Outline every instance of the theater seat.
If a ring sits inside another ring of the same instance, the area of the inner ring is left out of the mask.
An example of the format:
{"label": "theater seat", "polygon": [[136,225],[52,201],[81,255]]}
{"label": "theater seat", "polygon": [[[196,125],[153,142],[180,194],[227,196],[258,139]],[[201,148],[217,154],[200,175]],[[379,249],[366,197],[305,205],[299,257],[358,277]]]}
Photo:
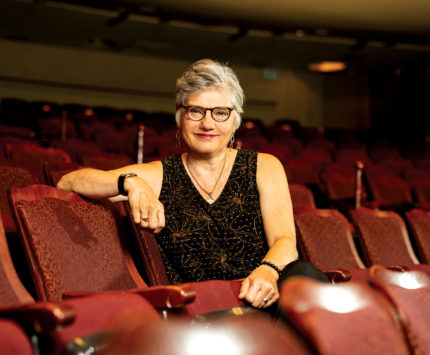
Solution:
{"label": "theater seat", "polygon": [[124,312],[143,312],[151,319],[159,317],[154,307],[160,310],[179,308],[194,300],[194,292],[185,287],[167,286],[148,288],[135,268],[123,239],[117,228],[120,224],[116,209],[108,201],[92,203],[75,194],[44,185],[34,185],[23,189],[11,188],[10,195],[12,205],[20,236],[28,258],[38,299],[42,301],[59,301],[64,300],[75,309],[77,314],[73,328],[66,328],[57,334],[55,351],[61,350],[74,336],[92,334],[114,327],[115,319]]}
{"label": "theater seat", "polygon": [[35,353],[30,340],[22,327],[21,327],[15,322],[11,320],[5,319],[0,319],[0,343],[1,353],[4,355],[31,355]]}
{"label": "theater seat", "polygon": [[338,211],[331,209],[313,209],[309,208],[300,210],[296,208],[294,211],[294,216],[298,239],[298,244],[301,256],[322,270],[326,272],[333,282],[344,281],[351,279],[358,280],[365,280],[367,277],[367,272],[355,246],[351,230],[351,226],[344,216]]}
{"label": "theater seat", "polygon": [[15,223],[13,220],[8,200],[8,190],[12,187],[26,187],[34,184],[38,182],[37,178],[28,170],[19,165],[21,164],[4,159],[0,159],[0,210],[1,218],[3,221],[3,225],[6,231],[16,231]]}
{"label": "theater seat", "polygon": [[430,279],[429,275],[420,271],[410,271],[400,272],[392,271],[378,265],[370,269],[370,282],[381,291],[393,305],[397,311],[397,315],[402,323],[405,335],[409,341],[412,353],[417,354],[425,354],[430,353],[430,338],[428,330],[428,321],[430,317]]}
{"label": "theater seat", "polygon": [[100,154],[96,155],[84,155],[80,157],[82,163],[85,167],[89,167],[98,169],[103,170],[111,170],[119,168],[125,166],[129,165],[134,164],[133,159],[126,155],[112,154]]}
{"label": "theater seat", "polygon": [[314,208],[316,207],[315,202],[315,200],[312,191],[306,185],[298,183],[292,183],[290,184],[289,185],[289,189],[293,207],[294,206],[308,206]]}
{"label": "theater seat", "polygon": [[410,236],[413,238],[420,261],[425,264],[430,264],[430,212],[418,209],[413,209],[405,214],[411,233]]}
{"label": "theater seat", "polygon": [[7,144],[6,149],[8,158],[18,163],[23,167],[35,173],[40,183],[46,183],[44,172],[44,167],[45,163],[56,163],[71,162],[70,156],[66,152],[59,149],[41,147],[31,144],[18,144],[20,145]]}
{"label": "theater seat", "polygon": [[132,327],[125,327],[123,331],[115,334],[111,339],[111,344],[106,350],[105,355],[120,355],[137,354],[154,355],[167,354],[171,355],[196,354],[205,354],[276,355],[288,354],[301,355],[312,354],[312,350],[307,346],[306,342],[296,335],[293,331],[282,324],[276,324],[266,317],[253,315],[245,317],[223,320],[208,327],[201,324],[191,324],[178,320],[173,322],[153,324],[149,323]]}
{"label": "theater seat", "polygon": [[283,284],[281,291],[280,306],[287,319],[305,336],[312,341],[318,354],[343,355],[381,354],[400,355],[409,354],[409,350],[399,323],[393,315],[391,305],[382,294],[363,282],[351,282],[333,285],[301,277],[296,277],[290,279]]}
{"label": "theater seat", "polygon": [[356,228],[357,234],[362,248],[364,260],[367,266],[378,264],[386,266],[403,265],[410,267],[415,264],[420,264],[415,254],[411,244],[405,223],[398,214],[392,211],[384,211],[368,209],[363,207],[349,212]]}

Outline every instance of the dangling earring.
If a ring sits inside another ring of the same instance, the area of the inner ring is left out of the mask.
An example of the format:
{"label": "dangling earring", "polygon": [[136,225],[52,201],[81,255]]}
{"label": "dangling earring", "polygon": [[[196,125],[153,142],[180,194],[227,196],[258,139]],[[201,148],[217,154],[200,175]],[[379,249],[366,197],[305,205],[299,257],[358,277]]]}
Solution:
{"label": "dangling earring", "polygon": [[181,145],[181,134],[179,130],[177,130],[176,135],[176,143],[175,145],[178,149]]}
{"label": "dangling earring", "polygon": [[233,134],[230,139],[230,147],[229,148],[231,149],[235,147],[233,145],[235,140],[234,133]]}

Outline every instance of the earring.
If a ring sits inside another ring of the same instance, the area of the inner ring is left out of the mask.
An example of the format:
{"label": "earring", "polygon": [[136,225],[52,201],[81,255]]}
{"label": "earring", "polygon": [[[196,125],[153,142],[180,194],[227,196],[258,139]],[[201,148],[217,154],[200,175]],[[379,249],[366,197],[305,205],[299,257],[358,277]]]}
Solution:
{"label": "earring", "polygon": [[230,148],[229,146],[230,150],[232,148],[234,148],[234,144],[235,140],[234,134],[233,134],[230,139]]}
{"label": "earring", "polygon": [[181,134],[179,130],[177,130],[176,135],[176,143],[175,145],[178,149],[181,145]]}

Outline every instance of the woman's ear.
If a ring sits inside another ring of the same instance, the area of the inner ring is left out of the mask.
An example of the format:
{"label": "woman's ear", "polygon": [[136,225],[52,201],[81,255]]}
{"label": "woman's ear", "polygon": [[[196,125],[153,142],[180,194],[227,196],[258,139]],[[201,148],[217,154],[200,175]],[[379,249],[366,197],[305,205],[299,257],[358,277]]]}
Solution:
{"label": "woman's ear", "polygon": [[181,113],[181,108],[177,108],[175,115],[175,118],[176,124],[179,130],[181,127],[182,120]]}

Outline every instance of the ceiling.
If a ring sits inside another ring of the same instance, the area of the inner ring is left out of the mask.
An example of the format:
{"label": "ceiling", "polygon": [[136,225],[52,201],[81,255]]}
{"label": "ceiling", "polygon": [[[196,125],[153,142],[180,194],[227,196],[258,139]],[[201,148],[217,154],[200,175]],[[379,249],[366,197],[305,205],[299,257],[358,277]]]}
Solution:
{"label": "ceiling", "polygon": [[308,63],[325,60],[345,60],[351,70],[367,70],[405,66],[418,66],[424,68],[430,67],[430,0],[361,0],[356,1],[334,0],[249,0],[243,1],[221,0],[40,0],[1,0],[0,5],[0,38],[6,39],[111,51],[131,55],[145,55],[193,61],[205,57],[215,58],[236,65],[249,65],[262,67],[306,69]]}

